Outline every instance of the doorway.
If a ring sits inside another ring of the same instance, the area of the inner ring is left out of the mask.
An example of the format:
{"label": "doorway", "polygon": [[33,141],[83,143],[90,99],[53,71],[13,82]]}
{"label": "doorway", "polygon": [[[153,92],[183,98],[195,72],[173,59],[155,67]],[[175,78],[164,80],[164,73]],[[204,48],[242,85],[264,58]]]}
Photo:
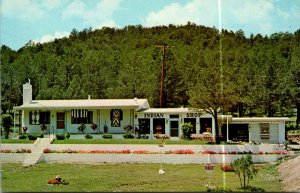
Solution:
{"label": "doorway", "polygon": [[174,120],[170,121],[170,127],[171,137],[179,137],[179,131],[178,126],[179,128],[179,124],[178,120]]}
{"label": "doorway", "polygon": [[65,129],[65,113],[63,112],[57,112],[57,129]]}

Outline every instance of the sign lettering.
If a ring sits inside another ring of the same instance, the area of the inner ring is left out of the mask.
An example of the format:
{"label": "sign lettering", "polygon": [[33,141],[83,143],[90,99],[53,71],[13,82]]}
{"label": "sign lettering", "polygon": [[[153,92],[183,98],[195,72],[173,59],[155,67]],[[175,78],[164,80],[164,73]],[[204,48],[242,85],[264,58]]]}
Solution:
{"label": "sign lettering", "polygon": [[186,117],[200,117],[201,115],[201,113],[188,113],[187,112]]}
{"label": "sign lettering", "polygon": [[144,118],[163,118],[164,116],[164,114],[162,113],[145,113],[144,116]]}

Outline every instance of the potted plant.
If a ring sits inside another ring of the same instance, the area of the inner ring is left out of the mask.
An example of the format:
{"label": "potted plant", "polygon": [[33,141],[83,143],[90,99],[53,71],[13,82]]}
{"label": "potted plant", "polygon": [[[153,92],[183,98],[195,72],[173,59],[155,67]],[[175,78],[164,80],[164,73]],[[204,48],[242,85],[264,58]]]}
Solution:
{"label": "potted plant", "polygon": [[91,123],[91,129],[95,131],[93,132],[95,132],[97,128],[97,124],[93,123]]}
{"label": "potted plant", "polygon": [[26,127],[22,127],[23,132],[25,135],[28,128]]}

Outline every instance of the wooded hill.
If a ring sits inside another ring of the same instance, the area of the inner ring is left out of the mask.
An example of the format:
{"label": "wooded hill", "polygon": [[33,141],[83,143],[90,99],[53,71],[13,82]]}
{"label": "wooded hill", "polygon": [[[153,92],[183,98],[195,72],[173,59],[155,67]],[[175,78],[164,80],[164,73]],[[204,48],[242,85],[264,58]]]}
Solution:
{"label": "wooded hill", "polygon": [[28,77],[33,85],[33,99],[86,99],[90,94],[93,99],[118,98],[145,98],[149,100],[151,107],[159,107],[159,103],[162,57],[162,50],[156,45],[166,45],[171,46],[166,50],[165,83],[165,107],[175,107],[188,106],[199,107],[220,106],[224,114],[236,113],[240,116],[290,116],[295,107],[300,113],[300,29],[293,33],[275,33],[270,36],[263,36],[259,34],[253,34],[247,39],[242,30],[234,32],[224,29],[221,36],[216,28],[201,26],[189,22],[185,25],[179,25],[159,26],[148,28],[139,25],[135,26],[127,26],[122,29],[105,27],[96,30],[86,29],[79,31],[73,29],[69,37],[42,44],[35,44],[31,41],[16,52],[4,45],[1,48],[1,76],[2,110],[12,109],[13,106],[22,104],[22,86]]}

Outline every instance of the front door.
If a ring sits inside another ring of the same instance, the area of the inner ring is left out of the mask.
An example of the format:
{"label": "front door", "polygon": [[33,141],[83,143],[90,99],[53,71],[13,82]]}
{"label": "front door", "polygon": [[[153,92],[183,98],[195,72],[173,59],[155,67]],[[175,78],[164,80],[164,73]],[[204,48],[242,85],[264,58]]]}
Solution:
{"label": "front door", "polygon": [[179,132],[178,126],[179,128],[179,122],[176,120],[177,121],[173,120],[175,121],[170,121],[170,127],[171,137],[179,137],[179,133],[178,130]]}
{"label": "front door", "polygon": [[57,115],[57,129],[64,129],[65,127],[65,113],[63,112],[58,112]]}

